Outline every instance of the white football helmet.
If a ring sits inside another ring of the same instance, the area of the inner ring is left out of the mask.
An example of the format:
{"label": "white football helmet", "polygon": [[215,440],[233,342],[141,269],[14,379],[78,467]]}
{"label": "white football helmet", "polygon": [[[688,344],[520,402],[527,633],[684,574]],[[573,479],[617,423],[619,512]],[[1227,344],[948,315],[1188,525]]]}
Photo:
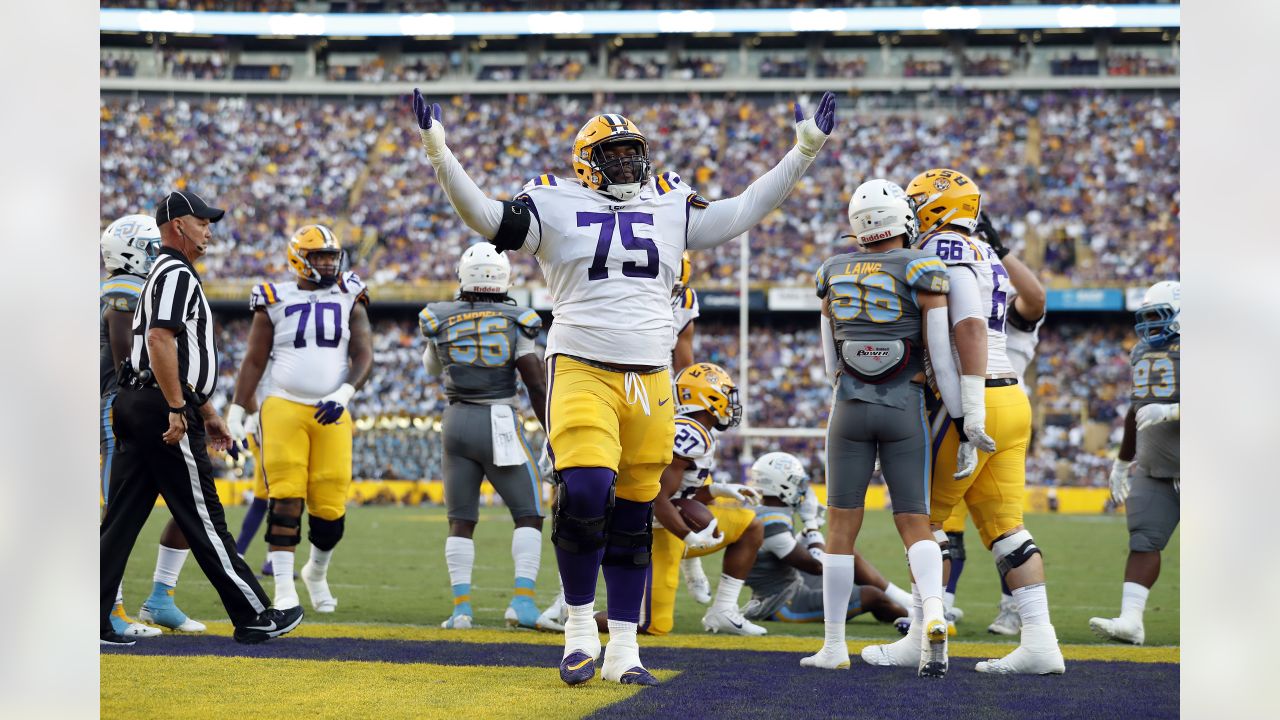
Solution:
{"label": "white football helmet", "polygon": [[848,207],[848,216],[855,240],[862,246],[906,234],[908,247],[913,245],[918,234],[919,225],[910,201],[902,188],[894,183],[883,179],[874,179],[861,184],[854,192]]}
{"label": "white football helmet", "polygon": [[483,242],[471,246],[462,254],[458,267],[461,292],[505,294],[509,286],[511,269],[509,260],[504,252],[499,252],[491,243]]}
{"label": "white football helmet", "polygon": [[104,265],[108,271],[124,270],[131,273],[143,276],[147,275],[159,251],[161,244],[161,235],[153,217],[139,214],[121,217],[110,224],[101,236],[100,247]]}
{"label": "white football helmet", "polygon": [[1151,286],[1144,295],[1141,305],[1135,314],[1137,319],[1135,329],[1140,338],[1153,346],[1161,346],[1180,335],[1180,281],[1162,281]]}
{"label": "white football helmet", "polygon": [[808,480],[808,476],[801,461],[793,455],[785,452],[770,452],[758,458],[749,470],[750,484],[760,491],[761,495],[776,497],[792,507],[802,498],[804,487]]}

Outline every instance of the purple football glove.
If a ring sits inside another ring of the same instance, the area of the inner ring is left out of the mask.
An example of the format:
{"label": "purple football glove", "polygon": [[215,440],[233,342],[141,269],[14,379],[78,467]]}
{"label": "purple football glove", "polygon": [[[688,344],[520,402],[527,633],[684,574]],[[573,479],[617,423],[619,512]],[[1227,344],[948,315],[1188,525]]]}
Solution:
{"label": "purple football glove", "polygon": [[418,88],[414,88],[412,102],[414,113],[420,129],[431,129],[433,119],[437,121],[441,120],[441,106],[437,103],[428,104],[425,98],[423,97]]}
{"label": "purple football glove", "polygon": [[315,403],[316,411],[313,417],[322,425],[326,425],[336,423],[341,417],[344,411],[344,406],[336,401],[329,400],[321,402]]}
{"label": "purple football glove", "polygon": [[[836,103],[834,94],[828,91],[822,97],[813,118],[814,124],[825,134],[829,135],[833,130],[835,123],[835,111]],[[795,123],[802,123],[805,119],[800,105],[798,101],[794,105]]]}
{"label": "purple football glove", "polygon": [[835,96],[830,92],[825,92],[813,117],[806,119],[798,101],[794,105],[797,140],[797,148],[800,153],[810,158],[815,158],[818,152],[824,144],[834,127],[835,123]]}

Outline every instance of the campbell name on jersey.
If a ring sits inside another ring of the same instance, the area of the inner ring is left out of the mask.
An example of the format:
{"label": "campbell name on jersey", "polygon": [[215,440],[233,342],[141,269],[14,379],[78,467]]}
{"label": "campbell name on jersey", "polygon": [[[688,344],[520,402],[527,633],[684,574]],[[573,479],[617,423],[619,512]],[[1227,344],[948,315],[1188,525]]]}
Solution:
{"label": "campbell name on jersey", "polygon": [[544,174],[527,184],[517,199],[530,207],[534,218],[522,249],[535,255],[543,271],[553,303],[554,322],[548,333],[547,354],[562,353],[615,364],[662,366],[669,364],[674,343],[673,318],[669,304],[686,247],[688,214],[708,204],[672,172],[653,177],[632,200],[620,202],[581,185],[576,180]]}
{"label": "campbell name on jersey", "polygon": [[267,312],[274,330],[270,370],[270,395],[301,403],[312,404],[338,389],[349,377],[350,312],[357,302],[368,302],[367,288],[354,272],[344,272],[334,285],[325,288],[301,289],[296,281],[260,284],[251,290],[250,310]]}
{"label": "campbell name on jersey", "polygon": [[446,394],[450,402],[478,402],[509,401],[516,396],[516,359],[534,350],[534,341],[542,328],[542,321],[536,311],[526,307],[494,302],[471,302],[458,300],[428,304],[419,314],[419,326],[424,337],[435,344],[436,353],[441,363]]}
{"label": "campbell name on jersey", "polygon": [[[981,306],[986,309],[988,349],[987,374],[993,374],[1015,372],[1007,353],[1007,340],[1006,327],[1008,307],[1013,291],[1008,272],[994,252],[985,242],[954,231],[942,231],[930,234],[921,246],[922,250],[936,257],[948,266],[964,266],[972,271],[977,281]],[[958,354],[955,361],[959,368]]]}
{"label": "campbell name on jersey", "polygon": [[[1140,408],[1151,404],[1180,402],[1180,339],[1176,339],[1166,345],[1157,349],[1140,340],[1131,353],[1131,362],[1133,387],[1131,398],[1133,408]],[[1171,421],[1153,425],[1137,433],[1135,461],[1154,477],[1167,478],[1180,477],[1180,421]]]}
{"label": "campbell name on jersey", "polygon": [[686,287],[683,291],[672,298],[673,332],[674,339],[678,340],[679,336],[694,320],[700,316],[700,307],[696,291],[690,287]]}
{"label": "campbell name on jersey", "polygon": [[840,400],[855,399],[896,407],[906,407],[909,397],[904,387],[923,366],[922,314],[916,298],[919,291],[945,293],[949,292],[949,279],[944,264],[924,251],[901,248],[879,253],[847,253],[834,256],[823,263],[815,277],[817,294],[828,306],[832,322],[832,332],[838,348],[850,343],[902,340],[911,346],[905,364],[892,378],[877,384],[865,383],[842,370],[836,396]]}
{"label": "campbell name on jersey", "polygon": [[118,391],[118,382],[114,360],[111,349],[109,328],[106,313],[110,310],[132,314],[136,309],[142,288],[145,282],[144,277],[128,273],[116,273],[102,280],[100,284],[100,392],[103,397]]}

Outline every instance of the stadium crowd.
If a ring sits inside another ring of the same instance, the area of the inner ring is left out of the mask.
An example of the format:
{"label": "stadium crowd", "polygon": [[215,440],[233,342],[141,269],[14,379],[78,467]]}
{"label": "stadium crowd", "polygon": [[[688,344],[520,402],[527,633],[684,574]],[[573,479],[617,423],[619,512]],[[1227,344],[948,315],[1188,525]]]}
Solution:
{"label": "stadium crowd", "polygon": [[[1033,265],[1045,265],[1050,283],[1103,284],[1176,276],[1179,200],[1179,102],[1175,96],[1079,91],[1025,95],[1012,92],[934,93],[922,103],[937,110],[894,111],[875,108],[846,111],[822,161],[810,170],[781,208],[752,232],[753,280],[808,285],[817,262],[839,246],[852,179],[878,176],[905,179],[927,166],[960,165],[981,182],[986,206]],[[363,229],[377,239],[359,263],[372,283],[452,281],[456,256],[476,239],[457,221],[438,185],[427,177],[417,134],[400,99],[353,101],[227,97],[205,100],[103,96],[100,138],[103,223],[148,205],[168,188],[187,186],[186,167],[201,166],[198,189],[218,198],[230,211],[218,228],[205,266],[219,279],[252,278],[279,270],[282,240],[301,222],[316,220]],[[581,120],[604,108],[624,112],[649,134],[655,169],[674,171],[710,199],[736,194],[774,163],[792,143],[789,100],[688,96],[597,105],[582,97],[442,97],[451,146],[478,184],[495,197],[512,197],[530,179],[546,171],[568,175],[568,149]],[[702,287],[730,284],[737,269],[737,242],[695,258]],[[515,257],[513,284],[542,282],[530,256]]]}

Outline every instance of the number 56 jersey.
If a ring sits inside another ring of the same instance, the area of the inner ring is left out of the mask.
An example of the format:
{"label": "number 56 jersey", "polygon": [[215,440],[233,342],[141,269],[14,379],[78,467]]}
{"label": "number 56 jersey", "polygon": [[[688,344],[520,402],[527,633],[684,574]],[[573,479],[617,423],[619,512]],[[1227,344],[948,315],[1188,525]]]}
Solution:
{"label": "number 56 jersey", "polygon": [[554,321],[548,333],[547,355],[562,353],[604,362],[628,365],[668,366],[673,346],[671,295],[686,247],[689,213],[708,204],[671,172],[651,178],[634,199],[621,202],[584,187],[575,180],[544,175],[530,182],[516,199],[529,207],[534,216],[522,249],[537,257],[552,297]]}
{"label": "number 56 jersey", "polygon": [[367,288],[354,272],[344,272],[333,286],[308,290],[300,289],[296,282],[266,283],[253,287],[250,298],[250,309],[266,311],[274,329],[270,369],[270,395],[305,404],[313,404],[334,391],[347,381],[349,369],[350,314],[356,302],[368,303]]}
{"label": "number 56 jersey", "polygon": [[535,342],[542,325],[540,316],[532,309],[511,304],[492,302],[473,302],[457,300],[428,304],[419,314],[419,325],[422,335],[434,344],[441,365],[446,394],[451,403],[462,401],[481,404],[514,404],[517,395],[516,374],[516,361],[526,355],[537,352]]}

